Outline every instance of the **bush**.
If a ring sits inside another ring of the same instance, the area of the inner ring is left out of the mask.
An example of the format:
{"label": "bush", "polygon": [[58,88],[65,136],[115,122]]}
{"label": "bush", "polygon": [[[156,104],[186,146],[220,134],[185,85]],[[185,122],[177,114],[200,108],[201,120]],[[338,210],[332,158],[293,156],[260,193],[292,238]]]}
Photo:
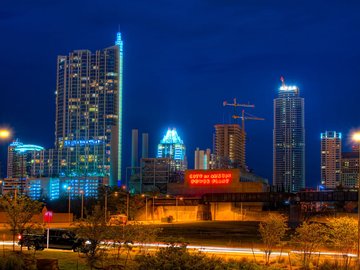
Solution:
{"label": "bush", "polygon": [[227,269],[226,264],[219,259],[214,257],[208,257],[200,252],[196,253],[189,253],[185,246],[181,246],[179,247],[172,245],[166,248],[162,248],[154,255],[147,255],[139,256],[135,259],[138,264],[138,269],[141,270],[170,270],[174,269],[191,270],[208,270]]}
{"label": "bush", "polygon": [[27,270],[36,269],[36,268],[33,263],[27,260],[25,260],[23,256],[13,253],[15,254],[11,254],[4,257],[0,257],[0,269],[3,270]]}

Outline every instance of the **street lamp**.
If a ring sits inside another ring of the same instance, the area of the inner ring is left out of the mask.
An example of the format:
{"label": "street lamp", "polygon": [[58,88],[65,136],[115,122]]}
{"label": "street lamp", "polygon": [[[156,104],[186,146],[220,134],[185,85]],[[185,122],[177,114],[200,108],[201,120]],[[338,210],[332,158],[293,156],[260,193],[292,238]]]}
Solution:
{"label": "street lamp", "polygon": [[[6,140],[10,138],[11,137],[11,133],[10,130],[6,129],[2,129],[4,128],[0,129],[0,140]],[[3,182],[4,181],[0,180],[0,195],[2,195],[3,187]],[[1,174],[0,176],[1,178]]]}
{"label": "street lamp", "polygon": [[176,220],[178,223],[178,200],[179,198],[182,202],[183,198],[184,197],[180,197],[176,196]]}
{"label": "street lamp", "polygon": [[108,193],[107,195],[108,191],[108,187],[107,185],[103,186],[105,187],[105,196],[104,201],[105,199],[104,204],[104,213],[105,211],[104,215],[105,223],[107,223],[107,206],[108,202],[107,199]]}
{"label": "street lamp", "polygon": [[358,144],[359,157],[358,158],[358,242],[357,251],[358,267],[360,270],[360,132],[354,132],[352,136],[352,140]]}
{"label": "street lamp", "polygon": [[153,195],[152,198],[152,220],[154,224],[154,220],[155,208],[155,198],[156,198],[158,197]]}
{"label": "street lamp", "polygon": [[127,195],[126,211],[127,219],[128,221],[129,217],[129,191],[125,188],[127,188],[124,184],[122,187],[123,191],[125,191]]}
{"label": "street lamp", "polygon": [[183,197],[176,195],[177,196],[171,195],[166,195],[166,198],[175,198],[175,204],[176,208],[175,206],[176,214],[176,221],[180,220],[178,218],[178,200],[182,201],[183,199]]}
{"label": "street lamp", "polygon": [[146,210],[145,217],[145,221],[147,222],[148,211],[147,200],[147,195],[145,194],[140,195],[145,198],[145,205],[146,209],[144,210]]}
{"label": "street lamp", "polygon": [[6,129],[0,129],[0,139],[7,139],[11,137],[11,134],[10,130]]}
{"label": "street lamp", "polygon": [[71,198],[70,194],[71,196],[70,189],[71,191],[71,186],[69,186],[67,187],[68,195],[68,221],[70,224],[71,220],[70,216],[71,210]]}
{"label": "street lamp", "polygon": [[84,205],[84,191],[82,190],[80,190],[81,198],[81,219],[83,219],[83,215]]}

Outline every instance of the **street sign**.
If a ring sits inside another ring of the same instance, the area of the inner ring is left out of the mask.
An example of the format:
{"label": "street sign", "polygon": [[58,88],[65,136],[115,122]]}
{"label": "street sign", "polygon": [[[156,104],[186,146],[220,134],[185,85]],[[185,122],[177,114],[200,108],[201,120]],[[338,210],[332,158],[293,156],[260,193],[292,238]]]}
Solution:
{"label": "street sign", "polygon": [[44,218],[43,216],[44,222],[50,223],[52,220],[53,216],[53,212],[51,211],[46,211],[44,214]]}

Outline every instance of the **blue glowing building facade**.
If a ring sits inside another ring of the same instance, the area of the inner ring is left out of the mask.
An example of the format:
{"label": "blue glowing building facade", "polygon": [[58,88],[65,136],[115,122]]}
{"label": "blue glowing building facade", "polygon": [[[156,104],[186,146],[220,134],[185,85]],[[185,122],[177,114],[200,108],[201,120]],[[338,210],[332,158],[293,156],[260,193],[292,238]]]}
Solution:
{"label": "blue glowing building facade", "polygon": [[87,180],[91,178],[110,178],[110,185],[116,186],[121,179],[122,164],[122,80],[123,58],[123,42],[119,32],[114,46],[93,53],[87,50],[77,50],[70,53],[66,56],[59,56],[57,62],[56,109],[54,164],[54,175],[66,178]]}
{"label": "blue glowing building facade", "polygon": [[34,145],[30,144],[24,144],[18,140],[12,142],[8,147],[7,170],[7,178],[18,178],[25,179],[29,177],[38,176],[44,175],[47,171],[46,154],[45,149],[41,146]]}
{"label": "blue glowing building facade", "polygon": [[187,168],[186,153],[186,149],[185,145],[179,135],[177,134],[176,129],[169,129],[165,135],[158,145],[157,158],[168,158],[171,160],[170,169],[176,171],[185,171]]}
{"label": "blue glowing building facade", "polygon": [[279,89],[278,97],[274,99],[274,119],[273,142],[273,184],[275,185],[281,190],[292,192],[296,192],[305,187],[305,138],[304,115],[304,99],[299,96],[299,90],[297,86],[291,86],[285,85],[284,79],[281,77],[282,85]]}

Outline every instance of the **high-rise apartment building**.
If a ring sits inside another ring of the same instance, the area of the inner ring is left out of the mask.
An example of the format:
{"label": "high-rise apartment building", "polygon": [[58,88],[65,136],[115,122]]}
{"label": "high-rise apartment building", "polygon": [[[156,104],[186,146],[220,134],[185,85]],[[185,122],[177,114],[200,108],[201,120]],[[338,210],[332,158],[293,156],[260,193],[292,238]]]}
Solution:
{"label": "high-rise apartment building", "polygon": [[215,126],[215,134],[214,151],[215,159],[214,163],[214,168],[241,168],[246,169],[245,158],[245,135],[241,128],[239,124],[219,124]]}
{"label": "high-rise apartment building", "polygon": [[331,189],[335,188],[341,184],[341,164],[342,142],[342,137],[341,133],[334,131],[327,131],[321,134],[321,184],[327,188]]}
{"label": "high-rise apartment building", "polygon": [[176,171],[185,171],[187,168],[186,153],[186,149],[185,145],[183,141],[177,133],[176,129],[169,129],[165,135],[158,145],[157,158],[170,158],[171,162],[170,169]]}
{"label": "high-rise apartment building", "polygon": [[359,151],[355,148],[352,149],[356,151],[348,152],[344,152],[342,153],[341,166],[341,172],[342,178],[341,176],[342,186],[345,188],[351,188],[358,187],[359,164]]}
{"label": "high-rise apartment building", "polygon": [[66,56],[59,56],[57,62],[56,109],[55,140],[55,151],[58,156],[56,164],[59,177],[110,177],[110,185],[116,186],[121,179],[122,167],[122,84],[123,62],[123,42],[118,32],[115,45],[95,52],[84,50],[78,50],[71,52]]}
{"label": "high-rise apartment building", "polygon": [[299,88],[295,86],[286,85],[282,76],[281,78],[282,84],[280,88],[279,87],[278,97],[274,99],[274,119],[273,142],[273,184],[277,186],[278,188],[286,191],[295,192],[305,187],[305,138],[304,115],[304,99],[299,94]]}

